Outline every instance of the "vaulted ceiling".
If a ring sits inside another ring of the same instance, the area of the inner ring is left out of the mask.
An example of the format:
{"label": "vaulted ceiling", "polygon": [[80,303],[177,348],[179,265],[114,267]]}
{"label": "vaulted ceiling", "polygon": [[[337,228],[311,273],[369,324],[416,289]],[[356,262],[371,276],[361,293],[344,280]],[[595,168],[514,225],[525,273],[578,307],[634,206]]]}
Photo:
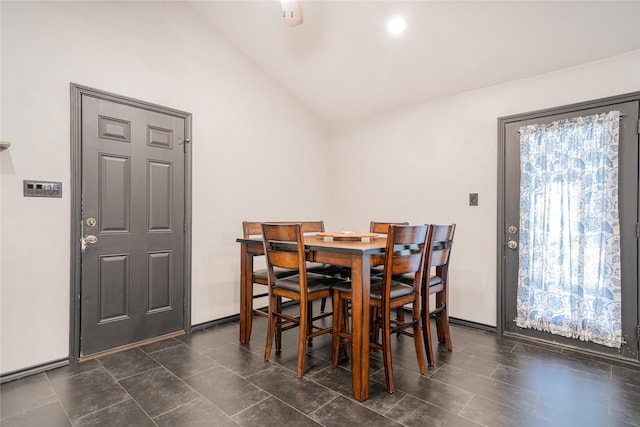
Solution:
{"label": "vaulted ceiling", "polygon": [[[401,106],[542,74],[612,56],[640,48],[640,1],[307,1],[303,1],[304,23],[293,28],[285,25],[279,0],[261,1],[204,1],[191,3],[198,13],[211,23],[219,33],[254,61],[260,68],[297,97],[329,125],[335,125]],[[394,37],[386,30],[387,21],[394,16],[404,16],[407,31]]]}

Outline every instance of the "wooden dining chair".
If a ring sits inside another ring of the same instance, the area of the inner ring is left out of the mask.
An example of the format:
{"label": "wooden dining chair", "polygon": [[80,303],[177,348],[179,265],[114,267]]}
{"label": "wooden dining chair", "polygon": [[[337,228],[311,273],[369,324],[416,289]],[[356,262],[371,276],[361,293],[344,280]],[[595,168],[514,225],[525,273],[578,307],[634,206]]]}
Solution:
{"label": "wooden dining chair", "polygon": [[[280,223],[262,223],[262,232],[267,263],[269,290],[269,298],[268,331],[264,358],[269,361],[275,338],[276,351],[281,351],[281,333],[294,327],[299,327],[298,347],[297,378],[303,377],[307,346],[307,341],[320,335],[332,333],[332,328],[314,324],[310,308],[312,301],[332,296],[332,286],[342,280],[331,276],[308,272],[307,267],[302,227],[301,223],[284,224]],[[299,316],[294,316],[284,313],[282,309],[282,297],[299,302]],[[281,278],[276,277],[276,272],[278,268],[282,269],[297,270],[298,274]]]}
{"label": "wooden dining chair", "polygon": [[[268,293],[266,286],[268,286],[268,272],[267,268],[263,268],[252,271],[252,283],[265,286],[265,291],[256,293],[254,292],[250,301],[252,312],[260,316],[268,317],[268,313],[262,310],[253,308],[253,300],[260,298],[267,297]],[[260,222],[243,221],[242,225],[243,229],[243,236],[245,239],[256,238],[262,238],[262,227]],[[279,279],[297,274],[297,270],[289,269],[275,268],[274,271],[275,276]]]}
{"label": "wooden dining chair", "polygon": [[[391,335],[397,333],[413,336],[418,365],[421,375],[426,371],[422,341],[420,310],[420,289],[427,249],[430,245],[431,229],[428,225],[421,226],[389,225],[382,276],[371,277],[370,306],[375,314],[372,324],[372,329],[380,332],[370,335],[370,347],[382,350],[383,356],[387,391],[392,394],[395,390],[393,376],[391,346]],[[338,366],[340,344],[351,341],[347,318],[342,318],[345,314],[344,305],[352,299],[351,282],[340,282],[333,287],[334,315],[334,325],[332,337],[332,364]],[[407,322],[397,318],[392,319],[391,310],[411,304],[412,319]],[[394,280],[392,277],[412,273],[415,281],[410,285]],[[411,333],[406,329],[412,329]]]}
{"label": "wooden dining chair", "polygon": [[[262,222],[252,221],[243,221],[242,225],[243,231],[243,236],[245,239],[256,238],[262,238],[262,230],[261,226]],[[307,262],[307,271],[321,274],[336,275],[340,272],[340,268],[329,264],[311,262]],[[324,221],[300,221],[304,235],[314,234],[325,230]],[[268,286],[268,273],[267,268],[253,270],[252,279],[252,283],[264,286]],[[265,311],[253,307],[253,300],[269,296],[265,289],[265,292],[254,292],[250,301],[252,312],[263,317],[269,317]],[[297,270],[276,268],[274,270],[277,279],[297,274]],[[322,299],[320,312],[325,314],[326,299]],[[276,222],[279,223],[293,223],[292,222]]]}
{"label": "wooden dining chair", "polygon": [[[449,325],[448,304],[448,294],[449,264],[456,225],[433,225],[433,241],[429,261],[429,269],[423,277],[423,283],[421,291],[422,320],[424,327],[424,340],[427,353],[427,359],[430,366],[435,362],[431,339],[430,317],[435,317],[438,340],[440,344],[445,345],[448,351],[452,351],[452,345]],[[429,310],[429,296],[435,294],[435,309]],[[435,275],[430,275],[432,268],[435,268]]]}
{"label": "wooden dining chair", "polygon": [[[370,232],[387,236],[390,225],[409,225],[409,222],[386,222],[370,221]],[[372,266],[371,269],[371,275],[373,276],[382,275],[383,271],[383,266]],[[397,318],[402,321],[404,320],[404,307],[399,307],[396,314]]]}
{"label": "wooden dining chair", "polygon": [[[449,325],[448,304],[448,294],[449,264],[456,224],[449,225],[432,225],[432,241],[427,257],[421,288],[421,315],[423,331],[423,338],[427,356],[427,362],[431,367],[435,363],[430,322],[430,318],[435,318],[437,334],[439,343],[445,346],[449,352],[453,349]],[[411,274],[396,276],[396,280],[406,283],[412,283],[415,277]],[[430,295],[435,295],[435,308],[430,310]]]}

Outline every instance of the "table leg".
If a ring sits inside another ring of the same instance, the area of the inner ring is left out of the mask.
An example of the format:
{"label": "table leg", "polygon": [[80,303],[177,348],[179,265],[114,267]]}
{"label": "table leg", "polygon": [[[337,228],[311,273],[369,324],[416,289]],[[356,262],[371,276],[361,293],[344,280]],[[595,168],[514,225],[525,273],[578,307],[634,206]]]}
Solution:
{"label": "table leg", "polygon": [[369,368],[369,313],[370,277],[370,257],[366,256],[354,257],[352,260],[352,313],[352,382],[354,398],[360,401],[366,400],[368,396]]}
{"label": "table leg", "polygon": [[253,255],[249,254],[247,243],[241,243],[241,262],[240,291],[240,343],[247,343],[250,341],[252,326],[252,319],[253,311],[252,307],[253,303],[253,285],[252,281],[253,265]]}

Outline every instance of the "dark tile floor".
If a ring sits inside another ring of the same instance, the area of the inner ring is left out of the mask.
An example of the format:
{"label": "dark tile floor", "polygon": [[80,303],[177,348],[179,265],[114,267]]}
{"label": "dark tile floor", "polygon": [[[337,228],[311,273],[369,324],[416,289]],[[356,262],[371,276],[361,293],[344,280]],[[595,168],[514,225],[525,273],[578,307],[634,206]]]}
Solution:
{"label": "dark tile floor", "polygon": [[394,358],[396,393],[387,394],[379,353],[372,354],[370,398],[362,403],[351,398],[351,380],[348,361],[338,368],[330,366],[330,339],[326,336],[317,338],[309,351],[304,379],[295,378],[297,332],[284,334],[284,349],[269,362],[263,361],[266,324],[264,318],[256,318],[252,340],[247,346],[238,343],[238,323],[229,323],[177,338],[173,338],[7,383],[0,386],[1,426],[261,426],[341,426],[356,425],[379,426],[395,425],[414,426],[617,426],[640,426],[640,368],[608,363],[600,359],[584,357],[551,346],[537,346],[517,340],[500,338],[491,333],[458,326],[452,326],[454,352],[437,351],[437,364],[422,377],[418,372],[412,340],[402,337],[395,339]]}

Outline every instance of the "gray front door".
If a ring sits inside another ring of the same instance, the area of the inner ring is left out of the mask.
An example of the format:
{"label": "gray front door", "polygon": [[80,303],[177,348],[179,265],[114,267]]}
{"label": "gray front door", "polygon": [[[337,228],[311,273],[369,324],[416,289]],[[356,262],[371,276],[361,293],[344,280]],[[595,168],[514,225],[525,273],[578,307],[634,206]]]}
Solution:
{"label": "gray front door", "polygon": [[156,110],[83,94],[81,98],[81,146],[82,150],[81,205],[82,234],[80,328],[80,355],[84,356],[185,329],[185,135],[186,127],[185,118]]}
{"label": "gray front door", "polygon": [[[503,209],[500,227],[502,246],[500,254],[501,272],[502,313],[501,326],[503,331],[601,352],[636,359],[638,355],[639,342],[637,332],[640,321],[640,292],[638,278],[639,243],[637,234],[639,206],[638,126],[640,93],[625,97],[620,97],[556,109],[500,119],[500,128],[502,133],[503,173],[502,177],[503,195]],[[616,109],[621,112],[619,143],[619,173],[618,177],[619,189],[619,206],[622,288],[621,327],[624,341],[620,349],[606,347],[587,342],[557,336],[531,329],[522,329],[515,324],[518,281],[519,256],[520,190],[520,163],[519,128],[526,125],[548,123],[560,120],[603,113]]]}

